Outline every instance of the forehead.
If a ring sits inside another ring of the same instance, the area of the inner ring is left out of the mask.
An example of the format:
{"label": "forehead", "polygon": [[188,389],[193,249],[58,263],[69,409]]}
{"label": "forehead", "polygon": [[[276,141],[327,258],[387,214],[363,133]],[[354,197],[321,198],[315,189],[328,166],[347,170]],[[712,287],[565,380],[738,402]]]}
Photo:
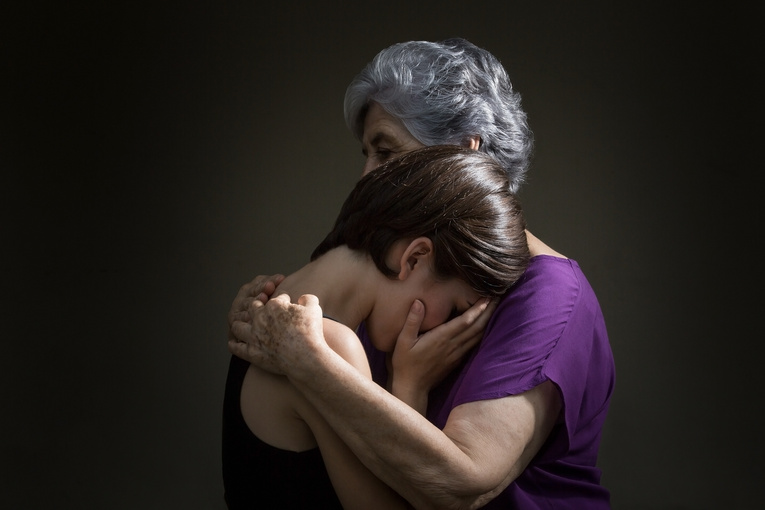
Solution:
{"label": "forehead", "polygon": [[458,290],[455,290],[459,296],[466,301],[468,307],[473,305],[477,301],[481,298],[480,294],[472,288],[472,286],[463,280],[455,279],[458,285]]}
{"label": "forehead", "polygon": [[456,301],[459,305],[469,307],[481,298],[481,295],[471,287],[469,283],[457,277],[451,277],[445,280],[437,280],[436,284],[431,289],[436,297]]}
{"label": "forehead", "polygon": [[369,107],[364,120],[362,142],[366,147],[380,142],[380,140],[404,142],[414,139],[400,120],[387,112],[377,102],[372,102]]}

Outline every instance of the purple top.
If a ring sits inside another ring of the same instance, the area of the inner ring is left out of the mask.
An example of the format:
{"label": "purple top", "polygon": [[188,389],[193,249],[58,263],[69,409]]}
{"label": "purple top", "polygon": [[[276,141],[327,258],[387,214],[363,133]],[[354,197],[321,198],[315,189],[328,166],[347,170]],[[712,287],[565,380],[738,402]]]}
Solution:
{"label": "purple top", "polygon": [[[614,385],[615,368],[602,313],[597,298],[577,263],[573,260],[542,255],[533,257],[526,273],[503,299],[487,326],[483,340],[460,367],[430,393],[427,419],[442,429],[452,408],[464,403],[519,394],[549,380],[559,388],[563,405],[563,416],[540,451],[523,473],[502,493],[484,508],[555,509],[609,509],[610,493],[600,485],[600,472],[596,464],[602,429]],[[387,378],[385,354],[373,348],[363,328],[359,332],[368,355],[375,381],[384,385]]]}

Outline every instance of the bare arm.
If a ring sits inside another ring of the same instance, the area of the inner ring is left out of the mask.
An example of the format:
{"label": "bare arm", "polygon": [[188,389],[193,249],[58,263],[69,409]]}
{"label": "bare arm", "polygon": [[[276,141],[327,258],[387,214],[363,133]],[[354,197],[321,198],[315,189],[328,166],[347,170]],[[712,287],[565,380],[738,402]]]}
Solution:
{"label": "bare arm", "polygon": [[[413,508],[404,499],[367,469],[315,408],[309,404],[299,412],[308,424],[320,448],[324,462],[336,492],[345,510],[404,510]],[[371,375],[365,353],[356,335],[346,328],[328,319],[324,319],[324,335],[330,348],[350,364],[364,379],[371,380]]]}
{"label": "bare arm", "polygon": [[[418,508],[478,508],[495,496],[517,477],[541,446],[555,422],[560,409],[559,395],[552,383],[545,383],[524,394],[500,399],[465,404],[453,410],[442,432],[414,410],[362,375],[329,347],[302,308],[277,298],[253,313],[252,322],[234,322],[233,332],[237,339],[228,343],[233,353],[267,369],[284,373],[322,415],[341,438],[371,471]],[[277,323],[283,327],[278,335],[267,334]]]}
{"label": "bare arm", "polygon": [[[270,430],[271,438],[281,437],[279,430],[289,429],[296,418],[310,429],[310,437],[320,449],[324,463],[338,497],[346,510],[407,510],[412,508],[404,499],[367,469],[321,415],[288,379],[250,367],[258,377],[256,393],[250,393],[249,401],[268,395],[272,404],[258,404],[255,420],[266,420],[269,424],[263,430]],[[364,379],[371,379],[371,374],[364,350],[355,334],[345,326],[328,319],[322,319],[322,311],[315,296],[302,296],[299,301],[312,313],[311,320],[305,322],[306,327],[320,327],[329,347]],[[258,302],[253,302],[255,309],[263,305]],[[296,442],[281,444],[289,444],[295,447]],[[288,437],[295,437],[288,433]]]}

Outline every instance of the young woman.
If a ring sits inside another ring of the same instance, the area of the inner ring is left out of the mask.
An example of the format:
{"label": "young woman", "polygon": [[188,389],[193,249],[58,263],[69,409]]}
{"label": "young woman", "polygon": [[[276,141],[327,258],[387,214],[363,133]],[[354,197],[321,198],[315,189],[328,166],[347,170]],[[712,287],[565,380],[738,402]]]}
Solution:
{"label": "young woman", "polygon": [[[443,323],[483,300],[500,297],[521,277],[528,263],[529,255],[520,205],[510,191],[507,174],[494,159],[478,152],[454,146],[435,146],[414,151],[391,161],[362,178],[346,200],[333,229],[313,253],[310,263],[284,279],[274,295],[297,296],[310,294],[318,298],[323,315],[323,336],[332,348],[367,377],[371,377],[366,355],[354,331],[363,322],[376,349],[391,353],[413,302],[418,301],[424,306],[423,332]],[[224,406],[223,465],[228,508],[304,508],[310,506],[370,509],[407,507],[407,503],[369,472],[287,378],[258,369],[237,358],[232,358]]]}
{"label": "young woman", "polygon": [[[295,387],[319,410],[368,468],[419,508],[610,509],[610,493],[602,484],[597,460],[600,441],[615,383],[615,366],[603,313],[595,293],[579,265],[527,232],[531,260],[521,280],[492,308],[473,321],[465,320],[473,310],[420,336],[418,325],[422,312],[414,306],[392,354],[375,349],[361,326],[357,331],[366,350],[374,382],[361,377],[358,371],[337,356],[327,356],[328,347],[313,319],[304,315],[313,308],[290,304],[289,316],[280,313],[288,306],[278,301],[255,314],[264,325],[254,335],[235,324],[237,315],[254,295],[265,294],[264,301],[273,289],[273,278],[259,277],[242,287],[231,308],[229,351],[263,368],[287,374]],[[524,183],[533,140],[520,99],[499,59],[462,38],[437,42],[409,41],[385,47],[352,81],[346,91],[344,109],[347,124],[360,142],[365,156],[364,173],[373,172],[382,163],[423,146],[453,144],[491,155],[506,169],[513,192]],[[461,341],[481,341],[446,379],[432,376],[430,357]],[[398,400],[427,402],[427,413],[421,416]],[[354,401],[364,404],[365,414],[354,413]],[[278,358],[271,351],[276,341],[280,341]]]}

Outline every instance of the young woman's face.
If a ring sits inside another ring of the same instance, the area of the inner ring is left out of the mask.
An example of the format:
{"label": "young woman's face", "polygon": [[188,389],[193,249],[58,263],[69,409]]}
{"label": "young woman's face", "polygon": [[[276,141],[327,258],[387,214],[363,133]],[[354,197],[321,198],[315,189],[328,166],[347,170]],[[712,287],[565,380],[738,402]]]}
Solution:
{"label": "young woman's face", "polygon": [[423,279],[391,282],[391,289],[386,291],[383,296],[379,297],[370,315],[366,320],[366,328],[373,345],[378,349],[385,352],[391,352],[395,346],[399,334],[403,328],[413,302],[418,299],[424,304],[425,316],[420,329],[421,334],[463,313],[480,299],[480,295],[465,282],[455,278],[437,281],[430,275]]}

